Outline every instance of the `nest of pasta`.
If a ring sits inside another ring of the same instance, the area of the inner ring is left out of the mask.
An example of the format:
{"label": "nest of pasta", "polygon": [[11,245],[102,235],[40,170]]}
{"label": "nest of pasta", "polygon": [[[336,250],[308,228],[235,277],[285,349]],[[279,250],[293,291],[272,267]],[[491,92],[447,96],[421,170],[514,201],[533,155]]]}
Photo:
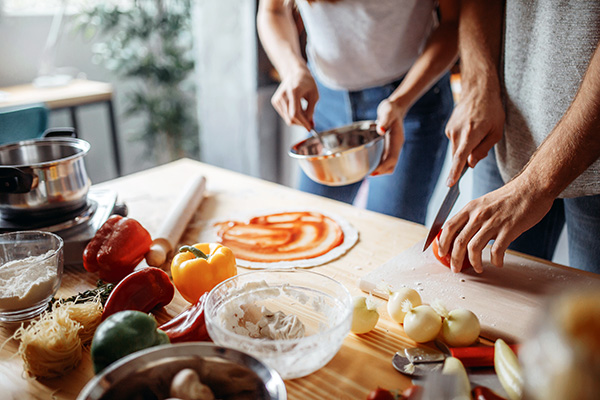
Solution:
{"label": "nest of pasta", "polygon": [[66,302],[58,302],[54,304],[51,310],[46,312],[37,320],[26,326],[21,326],[12,337],[20,341],[18,352],[24,362],[24,369],[29,375],[48,378],[60,376],[75,368],[82,359],[82,347],[91,343],[96,327],[101,323],[102,305],[99,298],[84,303]]}

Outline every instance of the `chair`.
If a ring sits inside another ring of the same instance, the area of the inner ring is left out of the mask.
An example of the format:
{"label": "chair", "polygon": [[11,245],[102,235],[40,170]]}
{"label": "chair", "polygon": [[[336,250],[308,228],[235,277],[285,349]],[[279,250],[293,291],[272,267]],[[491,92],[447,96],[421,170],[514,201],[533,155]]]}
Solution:
{"label": "chair", "polygon": [[48,122],[48,110],[44,104],[30,104],[32,105],[10,107],[0,108],[0,144],[13,142],[41,137],[44,132],[47,128]]}

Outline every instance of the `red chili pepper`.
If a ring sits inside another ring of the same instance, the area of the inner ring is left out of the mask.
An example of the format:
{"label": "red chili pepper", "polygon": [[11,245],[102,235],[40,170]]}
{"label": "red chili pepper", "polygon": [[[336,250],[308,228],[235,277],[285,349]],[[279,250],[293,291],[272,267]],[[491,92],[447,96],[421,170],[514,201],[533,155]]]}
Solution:
{"label": "red chili pepper", "polygon": [[206,292],[192,305],[187,308],[168,322],[160,326],[159,329],[165,332],[172,343],[198,341],[205,341],[210,340],[206,327],[204,313],[204,304],[209,292]]}
{"label": "red chili pepper", "polygon": [[114,287],[105,305],[102,315],[102,320],[117,312],[125,310],[135,310],[144,312],[148,312],[155,308],[162,307],[170,303],[174,296],[174,287],[166,273],[159,268],[149,267],[145,267],[130,274]]}
{"label": "red chili pepper", "polygon": [[90,272],[99,272],[100,280],[113,283],[118,282],[133,271],[135,267],[149,250],[152,243],[151,235],[138,221],[117,215],[113,215],[102,225],[88,244],[83,253],[83,264],[85,269]]}

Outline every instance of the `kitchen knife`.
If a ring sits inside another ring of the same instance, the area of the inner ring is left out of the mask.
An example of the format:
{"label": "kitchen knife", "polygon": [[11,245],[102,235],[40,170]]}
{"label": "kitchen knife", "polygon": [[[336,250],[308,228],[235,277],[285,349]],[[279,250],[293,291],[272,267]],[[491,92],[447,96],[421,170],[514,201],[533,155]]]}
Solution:
{"label": "kitchen knife", "polygon": [[436,236],[440,231],[455,203],[460,193],[459,184],[461,179],[464,175],[468,168],[468,163],[463,169],[457,182],[453,186],[449,188],[448,192],[442,203],[432,224],[423,248],[423,252],[430,246]]}

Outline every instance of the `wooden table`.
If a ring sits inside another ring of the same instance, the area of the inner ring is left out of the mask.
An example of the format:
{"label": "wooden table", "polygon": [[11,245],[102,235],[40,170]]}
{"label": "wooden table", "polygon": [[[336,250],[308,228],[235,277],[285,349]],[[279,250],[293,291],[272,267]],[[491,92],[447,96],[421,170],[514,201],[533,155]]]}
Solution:
{"label": "wooden table", "polygon": [[121,175],[120,153],[115,115],[112,101],[113,93],[113,86],[108,83],[79,79],[73,79],[66,85],[47,87],[38,87],[31,84],[26,84],[0,88],[0,107],[9,107],[40,103],[44,103],[49,110],[56,110],[69,109],[73,129],[78,132],[78,121],[76,111],[78,107],[98,103],[103,103],[107,105],[113,150],[117,175]]}
{"label": "wooden table", "polygon": [[[426,236],[426,228],[420,225],[358,208],[189,160],[184,159],[159,167],[104,183],[97,186],[116,190],[129,209],[129,216],[138,220],[152,233],[157,231],[166,211],[175,202],[178,192],[184,188],[187,178],[196,174],[203,174],[207,179],[207,193],[190,226],[196,221],[227,217],[234,213],[275,207],[279,208],[318,209],[339,215],[348,220],[360,233],[359,242],[343,258],[313,269],[343,282],[353,295],[361,294],[357,284],[359,278]],[[410,385],[410,381],[393,369],[390,361],[396,351],[415,344],[405,336],[401,327],[390,319],[384,307],[380,307],[381,318],[375,330],[365,335],[348,334],[341,349],[331,362],[318,371],[304,378],[286,381],[288,399],[365,399],[369,391],[379,386],[391,389],[401,389]],[[9,340],[0,352],[0,391],[2,399],[49,399],[53,393],[55,399],[74,399],[85,384],[93,375],[88,351],[84,351],[84,359],[78,368],[62,378],[50,380],[27,380],[22,377],[22,360],[13,356],[18,346],[18,341]],[[96,278],[79,267],[68,267],[65,273],[59,295],[66,296],[93,286]],[[188,305],[177,293],[174,301],[155,315],[161,324]],[[16,327],[0,323],[0,342],[11,336]],[[193,230],[187,229],[181,243],[194,242]]]}

